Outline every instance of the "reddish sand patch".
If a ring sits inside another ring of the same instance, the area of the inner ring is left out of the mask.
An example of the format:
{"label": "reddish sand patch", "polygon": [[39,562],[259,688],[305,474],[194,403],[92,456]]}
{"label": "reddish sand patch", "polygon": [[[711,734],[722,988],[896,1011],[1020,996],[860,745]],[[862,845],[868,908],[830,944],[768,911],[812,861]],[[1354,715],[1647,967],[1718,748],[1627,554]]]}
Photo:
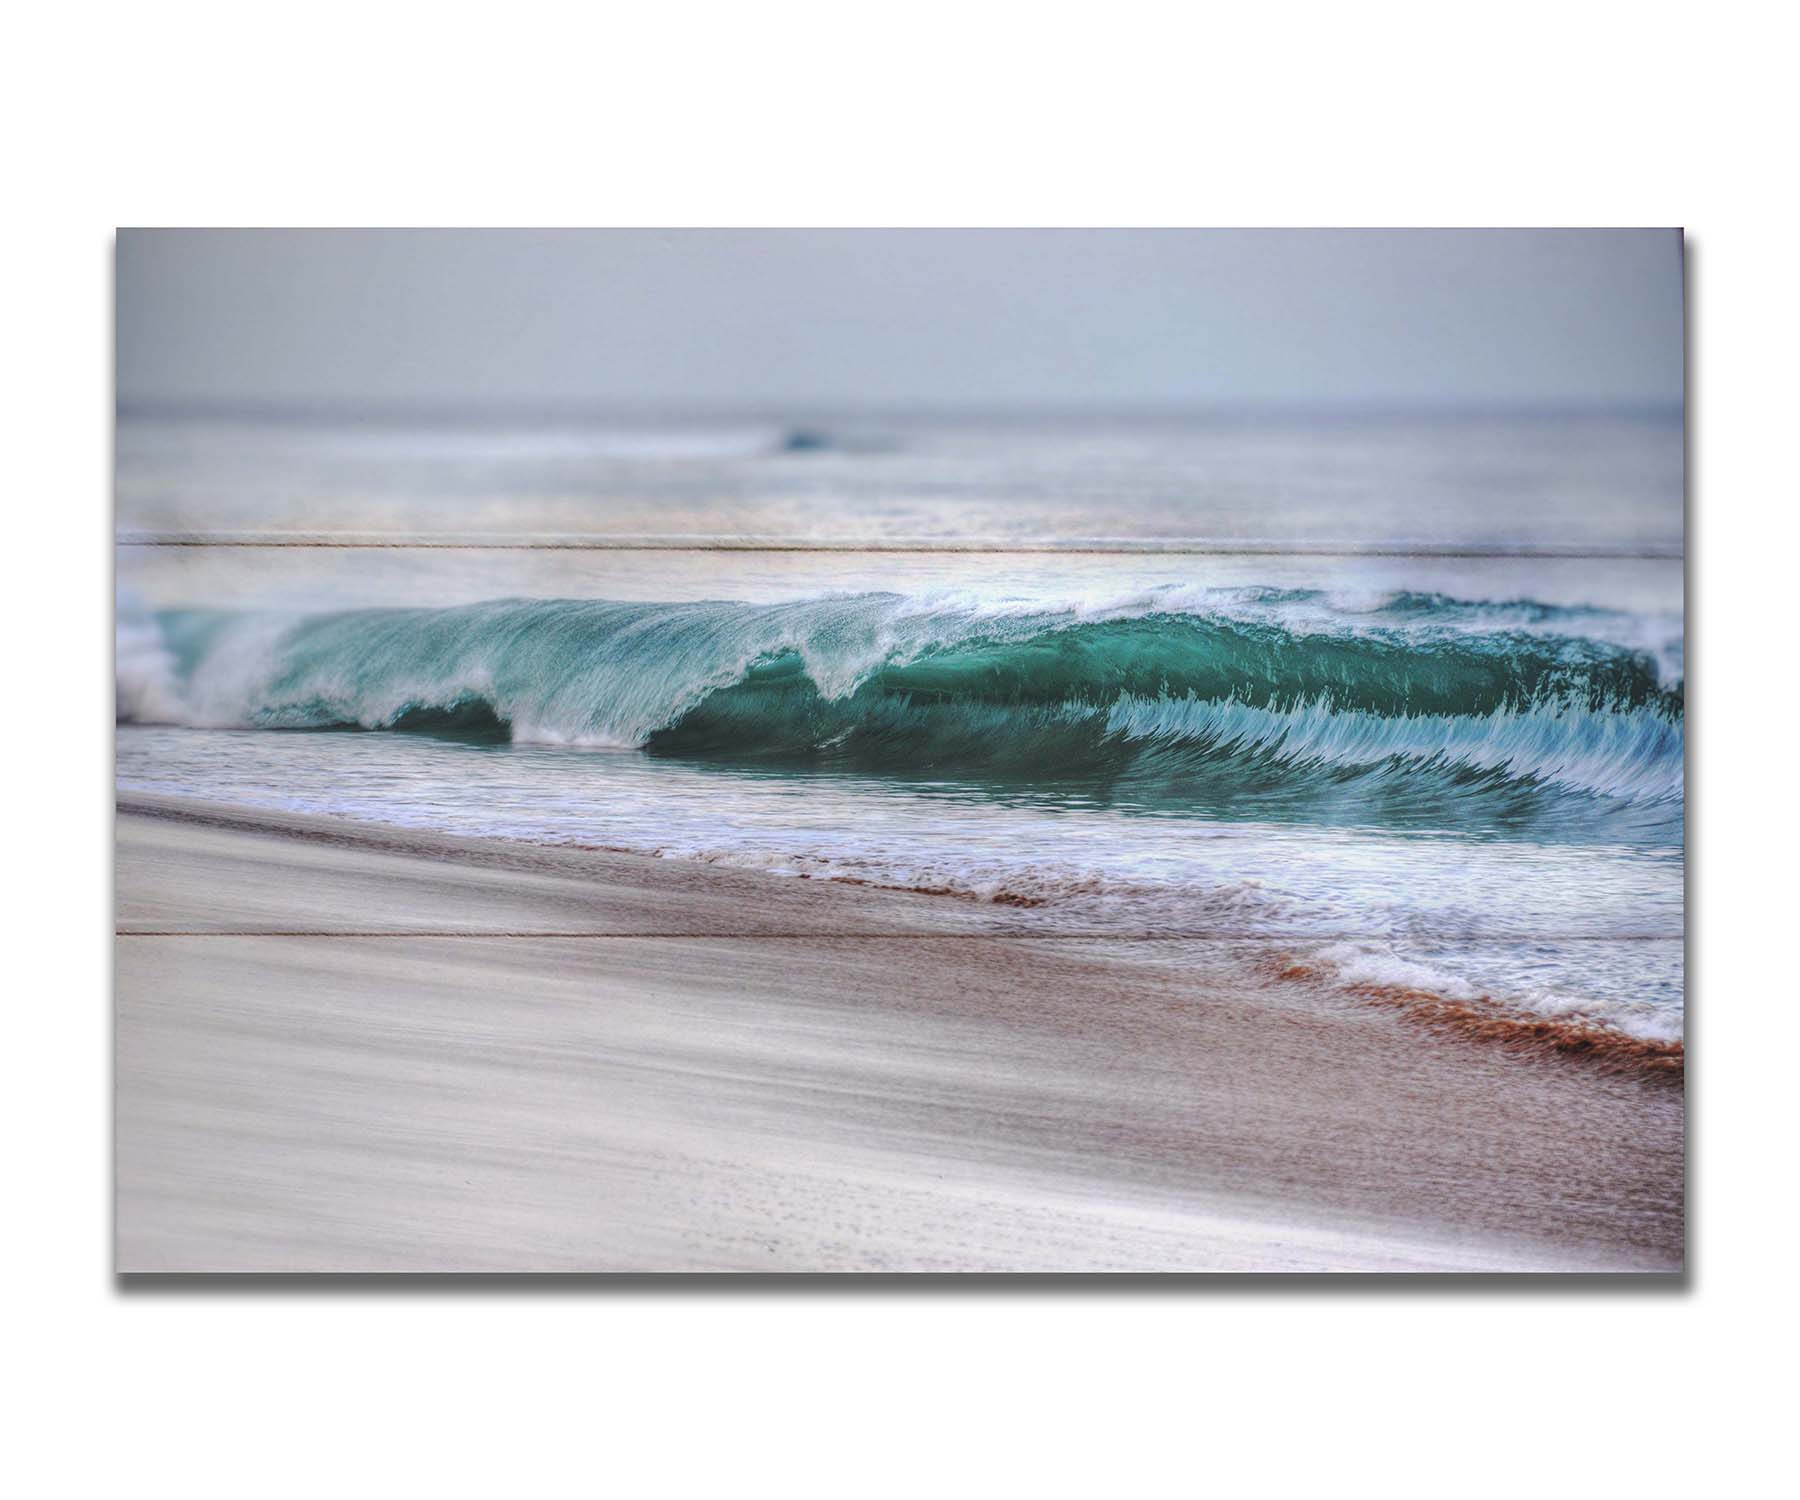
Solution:
{"label": "reddish sand patch", "polygon": [[1574,1058],[1610,1072],[1635,1073],[1680,1084],[1684,1081],[1685,1059],[1684,1042],[1646,1040],[1591,1021],[1541,1016],[1511,1010],[1486,997],[1472,1000],[1455,999],[1415,987],[1369,983],[1338,984],[1329,969],[1280,958],[1269,968],[1274,979],[1329,985],[1360,1000],[1399,1011],[1409,1021],[1521,1052]]}

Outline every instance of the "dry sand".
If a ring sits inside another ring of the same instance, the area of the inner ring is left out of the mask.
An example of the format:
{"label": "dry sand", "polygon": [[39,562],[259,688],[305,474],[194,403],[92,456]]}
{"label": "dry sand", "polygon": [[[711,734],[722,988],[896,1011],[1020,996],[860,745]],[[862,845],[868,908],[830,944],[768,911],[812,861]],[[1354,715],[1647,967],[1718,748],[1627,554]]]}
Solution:
{"label": "dry sand", "polygon": [[118,821],[117,1264],[120,1271],[453,1271],[1680,1270],[1683,1238],[1683,1107],[1680,1087],[1424,1030],[1393,1010],[1268,977],[1273,944],[1236,940],[1128,940],[1057,935],[1053,914],[592,851],[553,850],[133,796]]}

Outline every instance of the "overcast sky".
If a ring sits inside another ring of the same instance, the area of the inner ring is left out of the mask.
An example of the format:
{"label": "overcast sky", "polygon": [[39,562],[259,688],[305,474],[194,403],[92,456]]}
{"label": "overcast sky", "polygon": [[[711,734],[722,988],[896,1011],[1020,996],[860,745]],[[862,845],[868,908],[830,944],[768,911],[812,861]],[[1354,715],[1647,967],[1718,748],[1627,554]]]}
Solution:
{"label": "overcast sky", "polygon": [[494,405],[792,410],[893,406],[1455,405],[1666,404],[1683,399],[1681,237],[1656,231],[124,231],[118,236],[117,387],[124,402],[456,407]]}

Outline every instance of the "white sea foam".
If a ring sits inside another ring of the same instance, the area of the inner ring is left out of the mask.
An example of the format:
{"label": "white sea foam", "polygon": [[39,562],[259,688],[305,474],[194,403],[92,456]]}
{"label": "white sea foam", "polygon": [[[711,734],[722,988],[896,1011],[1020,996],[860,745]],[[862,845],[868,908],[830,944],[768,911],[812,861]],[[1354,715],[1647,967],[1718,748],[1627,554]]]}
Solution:
{"label": "white sea foam", "polygon": [[1338,985],[1416,991],[1454,1000],[1490,1003],[1498,1009],[1605,1025],[1647,1041],[1675,1042],[1683,1040],[1683,1018],[1679,998],[1667,992],[1671,939],[1661,945],[1536,942],[1512,945],[1498,955],[1479,944],[1457,950],[1423,944],[1351,942],[1329,944],[1307,955],[1312,963],[1326,967]]}

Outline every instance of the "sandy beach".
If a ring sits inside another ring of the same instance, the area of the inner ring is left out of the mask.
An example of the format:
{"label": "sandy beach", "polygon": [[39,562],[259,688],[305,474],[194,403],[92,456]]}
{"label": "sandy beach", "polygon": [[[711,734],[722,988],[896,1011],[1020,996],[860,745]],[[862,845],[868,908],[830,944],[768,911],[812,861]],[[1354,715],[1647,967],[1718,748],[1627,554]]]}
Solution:
{"label": "sandy beach", "polygon": [[120,1272],[1195,1270],[1680,1270],[1684,1107],[1679,1087],[1433,1032],[1392,1011],[1267,978],[1268,942],[1067,937],[1041,912],[617,854],[476,840],[146,797],[121,799],[118,822],[117,1265]]}

